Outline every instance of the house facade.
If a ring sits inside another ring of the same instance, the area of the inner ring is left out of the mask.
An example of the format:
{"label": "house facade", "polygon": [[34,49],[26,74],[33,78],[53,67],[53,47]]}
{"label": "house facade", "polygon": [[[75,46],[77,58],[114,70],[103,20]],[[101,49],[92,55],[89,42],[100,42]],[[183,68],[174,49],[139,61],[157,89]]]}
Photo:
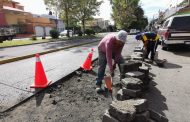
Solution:
{"label": "house facade", "polygon": [[[62,21],[62,23],[58,21],[60,23],[56,23],[56,17],[54,20],[52,15],[47,16],[35,15],[31,14],[33,13],[25,12],[24,9],[24,5],[23,7],[20,3],[13,1],[9,1],[5,2],[2,0],[0,0],[0,27],[11,27],[15,28],[18,35],[24,35],[22,34],[29,35],[44,36],[48,36],[50,35],[49,31],[52,29],[57,27],[58,29],[58,24],[62,26],[64,25]],[[65,27],[59,27],[60,30]],[[49,17],[50,16],[52,17]]]}
{"label": "house facade", "polygon": [[87,28],[91,28],[95,30],[97,32],[101,31],[102,30],[107,30],[108,26],[110,25],[110,21],[109,20],[105,20],[102,18],[95,18],[92,20],[90,20],[86,22],[86,24]]}

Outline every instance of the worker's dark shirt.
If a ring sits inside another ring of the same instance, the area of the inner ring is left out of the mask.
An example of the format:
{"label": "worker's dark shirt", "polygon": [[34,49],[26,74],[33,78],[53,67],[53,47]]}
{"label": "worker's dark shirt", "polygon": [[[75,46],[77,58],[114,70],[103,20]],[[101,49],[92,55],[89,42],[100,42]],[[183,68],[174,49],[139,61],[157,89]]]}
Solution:
{"label": "worker's dark shirt", "polygon": [[159,37],[158,34],[152,33],[143,33],[142,36],[142,38],[144,42],[149,41],[159,41]]}

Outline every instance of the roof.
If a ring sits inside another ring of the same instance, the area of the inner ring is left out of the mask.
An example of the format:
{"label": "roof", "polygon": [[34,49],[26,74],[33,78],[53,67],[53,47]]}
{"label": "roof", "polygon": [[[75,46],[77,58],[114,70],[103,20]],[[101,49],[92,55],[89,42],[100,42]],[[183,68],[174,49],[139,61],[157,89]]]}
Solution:
{"label": "roof", "polygon": [[14,0],[10,1],[10,2],[14,3],[19,4],[19,2],[13,1]]}
{"label": "roof", "polygon": [[24,11],[19,9],[6,6],[3,6],[3,9],[6,10],[14,11],[21,12],[26,12]]}

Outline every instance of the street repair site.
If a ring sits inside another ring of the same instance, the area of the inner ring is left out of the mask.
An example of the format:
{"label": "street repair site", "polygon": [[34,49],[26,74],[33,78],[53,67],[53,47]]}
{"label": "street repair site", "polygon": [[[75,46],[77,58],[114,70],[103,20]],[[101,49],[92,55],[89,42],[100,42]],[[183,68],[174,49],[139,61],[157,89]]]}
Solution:
{"label": "street repair site", "polygon": [[[0,117],[2,121],[36,121],[43,122],[41,121],[80,122],[98,121],[109,122],[150,122],[154,121],[159,122],[166,122],[169,120],[167,118],[158,113],[153,110],[149,109],[147,100],[143,98],[144,94],[148,94],[151,83],[152,78],[149,74],[150,64],[141,62],[142,56],[141,47],[135,47],[134,52],[131,56],[127,54],[125,57],[126,63],[121,66],[121,75],[118,68],[116,70],[115,77],[112,79],[113,85],[111,89],[99,94],[95,93],[95,82],[97,74],[98,61],[94,59],[93,63],[88,61],[88,59],[92,60],[92,54],[93,52],[88,55],[89,56],[84,63],[88,62],[89,64],[84,64],[88,69],[92,64],[93,69],[89,71],[84,72],[81,68],[70,74],[64,78],[60,81],[54,83],[33,96],[22,102],[10,109],[2,113]],[[108,92],[112,89],[112,93]],[[35,60],[40,61],[40,58]]]}

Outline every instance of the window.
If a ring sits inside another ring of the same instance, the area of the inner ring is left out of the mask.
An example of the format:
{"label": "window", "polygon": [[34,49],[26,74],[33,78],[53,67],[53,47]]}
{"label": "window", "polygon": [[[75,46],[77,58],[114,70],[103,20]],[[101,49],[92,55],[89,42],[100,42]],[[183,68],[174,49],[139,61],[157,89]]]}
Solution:
{"label": "window", "polygon": [[190,28],[190,16],[185,16],[183,17],[176,17],[174,18],[172,23],[171,26],[171,27],[180,28]]}

